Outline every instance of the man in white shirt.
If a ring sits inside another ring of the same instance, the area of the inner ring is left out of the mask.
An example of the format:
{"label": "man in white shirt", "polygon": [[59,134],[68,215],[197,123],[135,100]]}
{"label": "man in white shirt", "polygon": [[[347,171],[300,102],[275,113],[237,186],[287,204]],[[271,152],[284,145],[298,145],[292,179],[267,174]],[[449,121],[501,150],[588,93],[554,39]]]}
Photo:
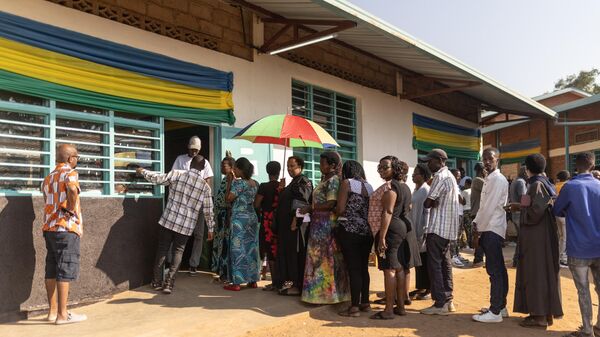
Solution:
{"label": "man in white shirt", "polygon": [[[194,239],[191,256],[189,260],[190,272],[190,276],[195,276],[197,273],[197,268],[200,262],[203,247],[205,223],[204,214],[200,212],[196,226],[193,233]],[[172,170],[190,170],[190,164],[193,158],[198,155],[201,149],[201,142],[200,138],[196,136],[192,136],[189,141],[188,146],[188,153],[180,155],[177,157],[173,165]],[[212,179],[214,175],[212,168],[208,160],[204,160],[205,164],[204,168],[200,171],[200,175],[206,182],[210,186],[212,186]]]}
{"label": "man in white shirt", "polygon": [[479,210],[473,222],[476,229],[480,234],[479,243],[483,250],[486,257],[486,270],[490,278],[491,288],[490,309],[483,309],[481,313],[473,316],[473,320],[485,323],[502,322],[503,317],[507,317],[506,304],[506,299],[508,291],[508,277],[502,250],[502,244],[506,233],[507,225],[505,208],[508,197],[508,181],[498,170],[499,152],[496,148],[488,148],[484,150],[482,158],[487,175],[482,190]]}

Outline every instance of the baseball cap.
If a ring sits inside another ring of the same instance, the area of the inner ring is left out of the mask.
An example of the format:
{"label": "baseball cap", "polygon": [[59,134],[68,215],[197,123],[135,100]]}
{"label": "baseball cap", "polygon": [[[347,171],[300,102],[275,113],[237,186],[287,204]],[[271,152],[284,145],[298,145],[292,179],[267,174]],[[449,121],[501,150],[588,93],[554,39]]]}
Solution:
{"label": "baseball cap", "polygon": [[194,136],[190,138],[188,146],[188,149],[194,149],[200,151],[201,147],[201,141],[198,136]]}
{"label": "baseball cap", "polygon": [[447,161],[448,157],[445,151],[441,149],[433,149],[425,156],[423,156],[419,159],[424,162],[427,162],[432,159],[443,159]]}

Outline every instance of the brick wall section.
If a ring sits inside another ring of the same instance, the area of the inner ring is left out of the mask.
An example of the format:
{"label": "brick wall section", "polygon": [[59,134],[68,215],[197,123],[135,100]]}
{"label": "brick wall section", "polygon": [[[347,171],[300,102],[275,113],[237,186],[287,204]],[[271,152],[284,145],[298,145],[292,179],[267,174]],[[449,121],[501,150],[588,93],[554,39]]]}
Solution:
{"label": "brick wall section", "polygon": [[[502,145],[510,144],[530,139],[539,138],[541,142],[542,154],[547,158],[547,172],[549,176],[555,177],[558,172],[565,169],[565,161],[564,154],[558,156],[550,157],[550,150],[564,148],[565,146],[565,140],[564,136],[565,130],[564,126],[558,126],[554,124],[554,120],[535,120],[493,132],[487,133],[483,135],[483,145],[495,145],[497,132],[500,141]],[[569,142],[570,146],[596,141],[600,139],[600,124],[595,125],[581,126],[569,126]],[[596,103],[574,110],[568,111],[568,121],[581,121],[600,120],[600,103]],[[568,93],[541,101],[541,103],[558,105],[570,102],[581,96]],[[598,138],[595,138],[590,135],[581,141],[577,141],[577,135],[591,131],[597,131]],[[559,115],[559,121],[563,121],[564,117],[564,113]],[[569,153],[573,153],[572,149]]]}
{"label": "brick wall section", "polygon": [[566,93],[538,101],[538,103],[542,104],[548,107],[552,107],[567,103],[573,101],[577,100],[582,98],[582,96],[578,94],[572,92],[568,92]]}
{"label": "brick wall section", "polygon": [[[149,31],[251,61],[253,60],[253,49],[250,45],[251,37],[251,15],[248,11],[244,11],[244,21],[239,8],[230,5],[218,0],[153,0],[149,1],[133,0],[46,0],[48,1]],[[245,37],[242,20],[245,26]]]}

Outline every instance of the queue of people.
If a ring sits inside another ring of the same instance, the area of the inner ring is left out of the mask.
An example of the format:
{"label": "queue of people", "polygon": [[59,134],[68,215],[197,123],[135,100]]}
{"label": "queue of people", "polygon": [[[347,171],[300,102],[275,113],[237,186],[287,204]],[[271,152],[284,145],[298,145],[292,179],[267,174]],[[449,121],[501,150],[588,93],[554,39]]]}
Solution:
{"label": "queue of people", "polygon": [[[262,258],[266,258],[273,282],[262,290],[289,296],[299,296],[302,301],[315,304],[350,303],[341,316],[357,317],[372,310],[369,297],[370,279],[368,267],[372,251],[377,255],[377,266],[384,274],[384,310],[369,315],[373,319],[389,320],[406,314],[405,306],[413,300],[433,300],[432,305],[420,312],[427,315],[448,315],[455,311],[451,254],[462,230],[467,231],[477,259],[485,257],[486,271],[490,277],[490,303],[472,318],[480,323],[499,323],[509,314],[506,307],[509,284],[502,248],[507,228],[507,211],[519,216],[514,312],[529,314],[519,324],[525,328],[546,328],[563,315],[560,288],[560,261],[566,259],[577,287],[583,326],[569,336],[592,336],[600,332],[600,322],[593,326],[588,274],[590,270],[598,291],[600,287],[600,231],[600,181],[591,174],[595,160],[593,153],[578,154],[576,158],[577,175],[557,188],[545,175],[546,163],[542,154],[528,155],[521,178],[526,186],[510,186],[499,170],[500,152],[494,148],[485,149],[475,178],[459,179],[447,168],[447,153],[439,148],[431,150],[414,169],[411,179],[416,186],[412,192],[407,184],[409,166],[395,156],[384,156],[376,168],[384,183],[376,191],[368,181],[361,163],[351,160],[343,162],[338,152],[326,151],[320,155],[321,182],[315,187],[303,173],[305,162],[295,155],[287,159],[287,171],[292,181],[278,180],[282,168],[278,162],[267,163],[268,182],[261,184],[252,179],[255,168],[246,157],[235,159],[228,155],[219,163],[223,180],[213,197],[206,172],[210,164],[198,154],[199,140],[191,139],[188,158],[181,158],[184,168],[161,173],[138,168],[137,172],[149,182],[169,186],[168,200],[159,224],[159,238],[151,287],[166,294],[172,293],[186,243],[201,222],[208,227],[208,239],[213,241],[212,270],[227,291],[239,291],[243,288],[257,288],[261,275]],[[83,230],[76,168],[78,156],[74,146],[65,144],[58,149],[58,165],[44,181],[42,188],[46,202],[44,233],[47,245],[46,285],[50,304],[48,319],[59,324],[75,323],[87,318],[65,310],[69,282],[78,277],[79,238]],[[565,218],[565,253],[560,250],[556,216]],[[416,289],[409,292],[410,276],[415,268]],[[163,280],[163,266],[168,257],[172,258],[168,272]],[[464,221],[466,210],[471,221]]]}

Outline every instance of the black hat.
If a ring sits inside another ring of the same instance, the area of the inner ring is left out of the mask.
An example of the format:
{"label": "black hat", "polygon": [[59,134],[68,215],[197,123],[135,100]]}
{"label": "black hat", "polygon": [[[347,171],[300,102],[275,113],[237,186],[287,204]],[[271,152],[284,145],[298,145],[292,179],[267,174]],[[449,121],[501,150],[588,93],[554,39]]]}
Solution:
{"label": "black hat", "polygon": [[449,159],[445,151],[441,149],[432,149],[427,155],[420,158],[421,161],[426,162],[427,162],[432,159],[441,159],[445,160]]}

